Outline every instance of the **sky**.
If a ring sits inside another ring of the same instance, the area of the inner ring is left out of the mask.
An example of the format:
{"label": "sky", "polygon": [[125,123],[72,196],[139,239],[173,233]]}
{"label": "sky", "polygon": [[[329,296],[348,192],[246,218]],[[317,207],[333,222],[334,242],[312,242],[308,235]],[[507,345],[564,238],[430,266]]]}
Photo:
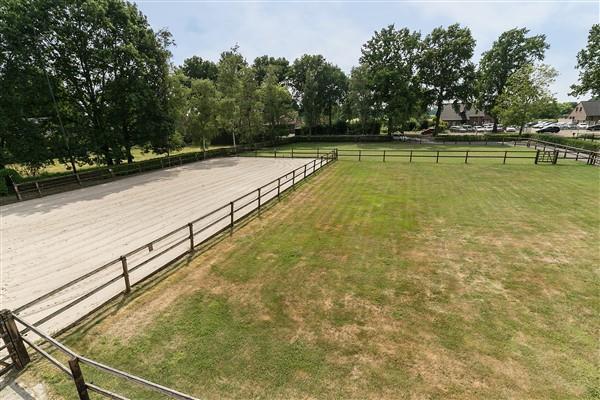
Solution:
{"label": "sky", "polygon": [[362,45],[372,37],[373,33],[391,24],[419,31],[425,35],[436,27],[459,23],[470,28],[477,42],[474,61],[478,61],[482,52],[487,51],[502,32],[517,27],[527,27],[531,34],[545,34],[550,47],[544,62],[558,69],[559,75],[551,88],[559,101],[586,100],[574,98],[568,95],[570,85],[577,82],[576,55],[586,44],[589,31],[592,25],[600,22],[600,0],[527,1],[511,0],[504,1],[382,0],[377,1],[249,0],[218,1],[214,0],[137,0],[135,2],[148,19],[154,29],[167,29],[172,33],[175,45],[172,49],[174,64],[180,65],[184,59],[196,55],[216,62],[221,52],[237,44],[248,61],[265,54],[277,57],[286,57],[290,62],[304,54],[321,54],[328,60],[348,72],[358,64]]}

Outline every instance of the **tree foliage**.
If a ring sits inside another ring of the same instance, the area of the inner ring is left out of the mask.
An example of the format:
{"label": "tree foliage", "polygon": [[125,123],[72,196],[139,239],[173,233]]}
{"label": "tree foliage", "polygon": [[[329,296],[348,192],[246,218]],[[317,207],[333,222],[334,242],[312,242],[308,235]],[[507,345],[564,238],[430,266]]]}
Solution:
{"label": "tree foliage", "polygon": [[420,45],[420,32],[411,32],[406,28],[396,29],[393,24],[376,33],[362,48],[361,64],[365,67],[368,72],[376,106],[380,109],[387,123],[389,133],[393,133],[400,124],[425,108],[421,86],[417,75]]}
{"label": "tree foliage", "polygon": [[477,89],[478,97],[477,104],[479,108],[487,112],[494,117],[494,133],[497,123],[496,106],[498,98],[503,94],[508,80],[512,74],[525,65],[544,60],[545,50],[550,47],[546,42],[545,35],[527,36],[529,30],[525,28],[517,29],[516,28],[505,32],[494,42],[491,49],[483,53],[480,63],[478,73]]}
{"label": "tree foliage", "polygon": [[525,64],[511,75],[507,80],[505,89],[502,94],[498,97],[494,111],[494,115],[498,115],[501,121],[506,124],[515,125],[519,126],[521,134],[526,123],[546,112],[549,106],[551,107],[556,102],[550,91],[549,86],[555,79],[558,73],[554,69],[546,65],[535,66],[531,64]]}
{"label": "tree foliage", "polygon": [[579,82],[571,86],[572,91],[570,94],[573,96],[581,96],[590,93],[593,98],[600,98],[600,24],[594,24],[589,32],[587,47],[579,52],[577,56],[577,69],[581,70],[579,71]]}
{"label": "tree foliage", "polygon": [[436,28],[423,40],[419,60],[419,78],[425,88],[425,94],[429,104],[435,105],[436,111],[435,133],[438,133],[440,115],[445,102],[452,101],[455,105],[459,102],[469,106],[473,100],[475,80],[475,66],[472,60],[475,42],[468,28],[463,28],[458,24],[454,24],[445,29],[441,27]]}

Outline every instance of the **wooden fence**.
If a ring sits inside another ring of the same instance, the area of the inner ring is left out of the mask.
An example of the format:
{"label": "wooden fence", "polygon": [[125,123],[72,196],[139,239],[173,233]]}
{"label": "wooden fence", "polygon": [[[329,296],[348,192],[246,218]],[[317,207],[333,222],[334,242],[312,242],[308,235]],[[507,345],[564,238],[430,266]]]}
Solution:
{"label": "wooden fence", "polygon": [[[91,392],[110,399],[127,400],[124,396],[108,390],[85,380],[80,364],[86,365],[91,368],[172,398],[182,400],[196,400],[196,398],[178,391],[117,369],[80,355],[32,324],[8,310],[1,310],[0,315],[0,333],[7,349],[10,361],[9,365],[11,370],[21,371],[31,362],[31,356],[28,349],[45,359],[51,364],[72,379],[77,393],[80,400],[89,400]],[[68,366],[63,364],[51,351],[61,353],[68,358]],[[30,338],[23,332],[30,332],[36,335],[37,341]]]}
{"label": "wooden fence", "polygon": [[[534,163],[541,158],[538,154],[538,150],[431,150],[409,149],[383,150],[347,149],[334,149],[336,156],[339,160],[374,161],[388,162],[389,161],[405,161],[410,163],[415,162],[419,159],[429,159],[433,160],[437,163],[444,159],[456,159],[466,163],[479,159],[495,159],[501,161],[504,165],[511,160],[520,159],[530,160]],[[240,155],[251,155],[256,157],[293,158],[305,157],[308,158],[317,157],[325,151],[332,151],[329,149],[320,149],[318,148],[314,150],[310,149],[292,149],[288,150],[268,149],[255,150],[255,151]]]}
{"label": "wooden fence", "polygon": [[[177,262],[187,255],[196,254],[217,238],[227,234],[233,234],[234,227],[249,216],[260,213],[268,203],[280,199],[283,193],[295,188],[297,184],[336,160],[336,151],[330,151],[279,177],[182,226],[68,282],[41,296],[11,311],[20,318],[26,317],[36,320],[30,325],[37,328],[53,320],[60,315],[64,317],[69,310],[69,318],[54,326],[53,333],[58,334],[72,327],[81,320],[121,295],[130,293],[133,288]],[[4,369],[0,369],[0,375],[11,370],[10,366],[4,365]],[[0,365],[11,357],[5,354],[0,360]],[[5,353],[9,346],[5,344],[0,351]],[[20,334],[27,333],[31,328],[25,328]]]}
{"label": "wooden fence", "polygon": [[250,145],[242,145],[235,147],[227,147],[197,152],[192,152],[166,157],[160,157],[128,164],[121,164],[110,167],[98,168],[65,175],[12,184],[17,201],[35,198],[97,184],[104,181],[155,170],[174,167],[211,158],[231,156],[260,147],[271,146],[278,144],[292,143],[293,139],[282,139],[272,142],[257,143]]}

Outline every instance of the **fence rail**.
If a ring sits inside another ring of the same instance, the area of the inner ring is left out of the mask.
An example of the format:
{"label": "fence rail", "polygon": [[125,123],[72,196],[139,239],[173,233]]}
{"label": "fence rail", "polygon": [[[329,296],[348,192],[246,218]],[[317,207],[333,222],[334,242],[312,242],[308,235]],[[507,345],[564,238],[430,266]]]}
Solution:
{"label": "fence rail", "polygon": [[90,170],[59,176],[12,184],[15,195],[18,201],[45,196],[99,183],[103,181],[110,180],[134,174],[161,169],[179,166],[189,163],[217,157],[225,157],[248,151],[260,147],[291,143],[294,139],[282,139],[272,142],[266,142],[249,145],[240,145],[235,147],[227,147],[197,152],[184,153],[177,155],[150,159],[129,164],[123,164]]}
{"label": "fence rail", "polygon": [[178,260],[202,247],[215,237],[226,232],[232,233],[236,224],[253,213],[259,213],[272,200],[279,199],[284,192],[296,186],[299,182],[312,175],[320,169],[334,161],[336,154],[332,151],[311,160],[299,167],[195,219],[184,225],[114,259],[18,307],[13,312],[34,319],[33,326],[40,326],[48,322],[70,310],[71,321],[65,327],[55,324],[60,330],[66,329],[98,307],[124,293],[129,293],[131,289]]}
{"label": "fence rail", "polygon": [[[29,322],[8,310],[1,310],[0,315],[0,331],[6,346],[10,347],[9,357],[11,361],[10,368],[18,371],[23,370],[30,361],[30,355],[27,347],[50,363],[72,379],[80,400],[90,400],[89,392],[93,392],[102,396],[112,399],[126,400],[126,397],[85,381],[80,364],[86,365],[91,368],[95,369],[145,388],[179,400],[196,400],[196,398],[178,391],[117,369],[80,355]],[[64,365],[60,360],[43,347],[49,347],[61,353],[68,358],[68,366]],[[38,339],[35,341],[25,336],[24,332],[33,332]]]}

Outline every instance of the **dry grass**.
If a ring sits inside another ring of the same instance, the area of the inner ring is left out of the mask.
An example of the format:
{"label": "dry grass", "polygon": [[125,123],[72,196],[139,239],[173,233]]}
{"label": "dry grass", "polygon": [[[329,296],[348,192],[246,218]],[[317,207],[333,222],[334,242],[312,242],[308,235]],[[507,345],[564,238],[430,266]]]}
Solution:
{"label": "dry grass", "polygon": [[[593,398],[598,396],[597,334],[599,326],[598,278],[600,227],[598,170],[587,166],[449,166],[338,162],[264,215],[125,304],[113,308],[105,317],[90,322],[65,338],[75,349],[112,365],[203,398],[365,398],[369,399],[494,398]],[[92,371],[85,371],[92,380],[135,398],[155,398]],[[36,372],[51,381],[58,394],[73,398],[72,385],[48,367]]]}

